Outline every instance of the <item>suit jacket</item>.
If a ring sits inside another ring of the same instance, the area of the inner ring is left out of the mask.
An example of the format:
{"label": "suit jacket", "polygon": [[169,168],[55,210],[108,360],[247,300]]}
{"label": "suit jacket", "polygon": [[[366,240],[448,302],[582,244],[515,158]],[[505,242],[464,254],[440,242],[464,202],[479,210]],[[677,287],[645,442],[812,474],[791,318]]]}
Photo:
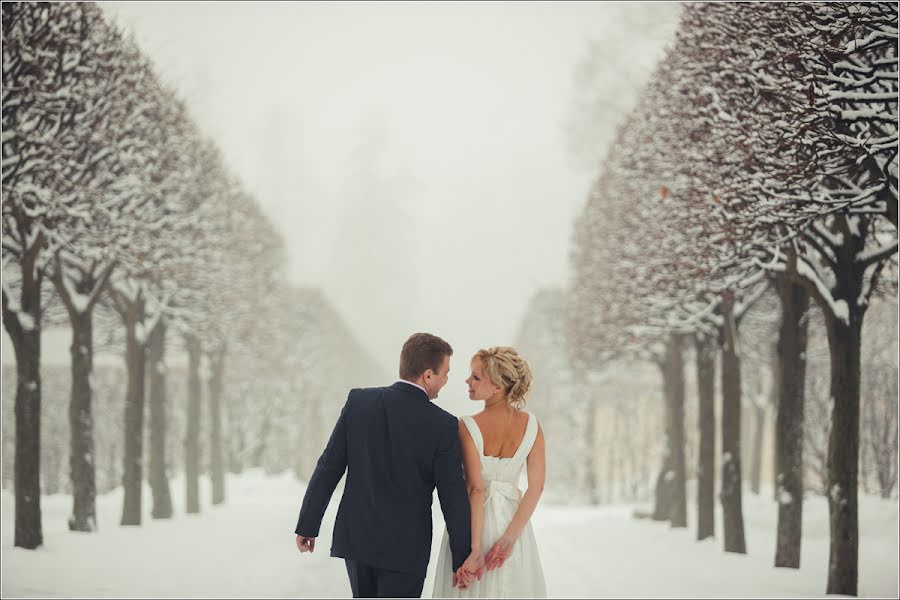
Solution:
{"label": "suit jacket", "polygon": [[331,556],[351,559],[377,567],[424,576],[429,562],[432,537],[432,496],[436,486],[448,531],[454,571],[460,567],[471,550],[470,506],[463,473],[457,418],[431,402],[424,391],[410,384],[398,382],[391,386],[351,390],[329,441],[309,482],[294,533],[308,537],[317,537],[325,510],[336,486],[346,470],[347,477],[334,528]]}

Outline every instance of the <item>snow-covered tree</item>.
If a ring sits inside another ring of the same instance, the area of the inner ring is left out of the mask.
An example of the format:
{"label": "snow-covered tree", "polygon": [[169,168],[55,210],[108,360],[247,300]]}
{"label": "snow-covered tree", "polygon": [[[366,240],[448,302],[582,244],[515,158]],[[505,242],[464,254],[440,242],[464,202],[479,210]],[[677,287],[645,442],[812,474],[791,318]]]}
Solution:
{"label": "snow-covered tree", "polygon": [[[103,137],[110,132],[97,117],[107,102],[97,85],[117,50],[115,41],[106,36],[98,8],[92,4],[11,3],[3,5],[3,271],[3,320],[15,348],[18,372],[16,450],[16,545],[34,549],[42,543],[39,477],[40,453],[40,379],[41,287],[50,263],[65,246],[75,224],[91,219],[84,203],[98,200],[94,194],[103,187],[104,175],[99,164],[107,158]],[[92,496],[88,483],[79,489],[76,528],[91,528]],[[77,473],[90,458],[90,449],[72,440],[81,450],[72,467]]]}
{"label": "snow-covered tree", "polygon": [[[710,91],[723,111],[723,120],[739,124],[714,130],[715,137],[731,140],[735,151],[726,159],[745,173],[721,187],[742,239],[750,246],[758,267],[777,272],[806,288],[825,313],[831,356],[831,391],[834,399],[829,444],[829,498],[832,538],[827,592],[856,594],[858,547],[857,505],[860,407],[860,346],[863,316],[884,271],[896,272],[897,230],[897,6],[889,3],[830,3],[785,5],[697,5],[686,8],[685,18],[695,23],[704,53],[716,57],[718,76]],[[798,499],[782,494],[786,506]]]}

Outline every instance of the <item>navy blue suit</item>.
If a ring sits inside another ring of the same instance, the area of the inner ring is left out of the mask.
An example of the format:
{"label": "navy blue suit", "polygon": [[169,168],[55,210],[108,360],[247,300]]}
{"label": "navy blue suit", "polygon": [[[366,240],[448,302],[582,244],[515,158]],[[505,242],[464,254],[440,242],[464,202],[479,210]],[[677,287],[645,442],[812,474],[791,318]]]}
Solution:
{"label": "navy blue suit", "polygon": [[322,519],[334,489],[346,470],[347,476],[335,523],[330,556],[346,558],[352,583],[358,596],[350,566],[362,565],[417,576],[423,581],[429,561],[432,537],[432,495],[436,486],[448,530],[454,570],[460,567],[471,550],[470,506],[464,479],[457,418],[431,402],[424,391],[410,383],[398,382],[389,387],[357,389],[351,390],[329,441],[310,479],[294,533],[307,537],[318,537]]}

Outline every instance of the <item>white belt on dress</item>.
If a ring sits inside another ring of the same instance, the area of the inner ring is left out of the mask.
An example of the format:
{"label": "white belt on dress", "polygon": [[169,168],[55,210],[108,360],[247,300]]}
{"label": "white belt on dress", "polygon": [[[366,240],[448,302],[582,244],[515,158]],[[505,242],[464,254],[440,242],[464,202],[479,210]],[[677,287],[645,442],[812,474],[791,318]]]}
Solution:
{"label": "white belt on dress", "polygon": [[516,502],[521,501],[521,490],[514,484],[506,481],[498,480],[485,480],[486,494],[484,502],[486,504],[491,497],[495,494]]}

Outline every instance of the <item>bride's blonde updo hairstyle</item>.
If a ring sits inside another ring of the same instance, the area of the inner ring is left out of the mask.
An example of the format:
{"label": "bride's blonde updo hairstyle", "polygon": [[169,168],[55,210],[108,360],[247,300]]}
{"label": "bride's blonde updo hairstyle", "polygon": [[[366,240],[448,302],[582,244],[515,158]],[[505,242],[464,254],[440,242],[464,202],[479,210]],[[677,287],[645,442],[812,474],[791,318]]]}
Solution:
{"label": "bride's blonde updo hairstyle", "polygon": [[502,387],[507,394],[507,401],[512,408],[521,409],[525,404],[525,398],[533,383],[532,373],[528,364],[517,352],[514,348],[507,346],[498,346],[487,349],[481,349],[473,357],[473,361],[476,357],[481,361],[486,375],[494,385]]}

